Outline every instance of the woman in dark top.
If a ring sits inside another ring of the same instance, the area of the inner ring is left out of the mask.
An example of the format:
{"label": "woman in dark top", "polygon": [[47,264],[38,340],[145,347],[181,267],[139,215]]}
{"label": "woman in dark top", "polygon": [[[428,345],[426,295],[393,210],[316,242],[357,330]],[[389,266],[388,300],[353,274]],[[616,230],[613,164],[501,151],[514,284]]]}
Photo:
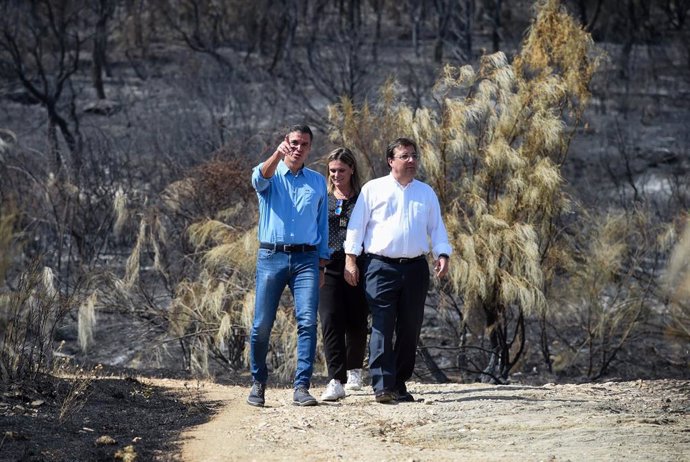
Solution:
{"label": "woman in dark top", "polygon": [[360,184],[355,157],[348,148],[337,148],[328,155],[329,247],[332,251],[331,258],[325,269],[325,282],[320,291],[319,314],[329,378],[326,390],[320,398],[325,401],[336,401],[346,396],[345,389],[359,390],[362,386],[362,368],[366,351],[368,310],[362,282],[353,288],[343,278],[344,260],[343,243],[345,239],[349,217],[359,194]]}

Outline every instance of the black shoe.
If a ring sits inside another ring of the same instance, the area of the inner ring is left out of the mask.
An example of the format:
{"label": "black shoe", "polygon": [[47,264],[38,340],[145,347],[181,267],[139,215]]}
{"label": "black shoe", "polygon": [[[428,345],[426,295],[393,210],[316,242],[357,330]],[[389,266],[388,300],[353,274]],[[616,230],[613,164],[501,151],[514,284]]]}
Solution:
{"label": "black shoe", "polygon": [[409,392],[405,391],[403,392],[398,392],[397,395],[397,401],[400,402],[415,402],[415,398]]}
{"label": "black shoe", "polygon": [[384,404],[397,404],[397,394],[389,390],[384,389],[375,393],[375,398],[376,402]]}
{"label": "black shoe", "polygon": [[247,399],[247,403],[252,406],[263,407],[265,403],[265,384],[257,382],[254,382],[249,395]]}
{"label": "black shoe", "polygon": [[309,392],[307,388],[303,386],[299,386],[299,387],[295,389],[293,396],[293,404],[301,406],[313,406],[317,405],[317,401]]}

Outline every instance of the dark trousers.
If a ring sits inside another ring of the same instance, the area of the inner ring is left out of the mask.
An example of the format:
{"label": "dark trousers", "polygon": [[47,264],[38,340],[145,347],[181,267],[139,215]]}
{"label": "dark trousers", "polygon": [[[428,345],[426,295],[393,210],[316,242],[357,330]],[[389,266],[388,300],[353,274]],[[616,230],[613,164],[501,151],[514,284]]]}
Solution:
{"label": "dark trousers", "polygon": [[320,290],[319,308],[318,308],[328,372],[329,380],[333,378],[345,383],[347,379],[346,370],[362,368],[366,350],[366,344],[368,329],[367,323],[369,311],[364,293],[362,281],[357,287],[352,287],[343,278],[344,260],[334,260],[327,266],[324,285]]}
{"label": "dark trousers", "polygon": [[423,320],[424,307],[429,284],[429,268],[426,258],[401,264],[382,261],[378,259],[366,258],[364,263],[365,291],[372,317],[372,328],[369,347],[369,367],[372,380],[372,386],[375,392],[385,390],[406,392],[405,382],[413,375],[416,357],[416,350]]}

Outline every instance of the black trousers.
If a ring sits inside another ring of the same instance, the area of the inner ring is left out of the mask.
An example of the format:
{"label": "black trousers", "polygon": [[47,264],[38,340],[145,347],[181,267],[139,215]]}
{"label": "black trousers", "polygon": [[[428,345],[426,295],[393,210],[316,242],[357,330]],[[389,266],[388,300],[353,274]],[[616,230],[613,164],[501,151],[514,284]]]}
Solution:
{"label": "black trousers", "polygon": [[368,328],[367,323],[369,311],[364,293],[363,282],[355,287],[350,286],[344,279],[343,273],[344,267],[344,260],[332,260],[326,268],[325,283],[320,290],[319,308],[318,308],[329,379],[336,379],[345,384],[347,377],[346,370],[363,368],[366,346]]}
{"label": "black trousers", "polygon": [[387,262],[372,258],[365,258],[364,271],[366,295],[372,316],[372,326],[369,350],[369,368],[372,380],[372,387],[376,393],[383,390],[407,392],[405,382],[410,379],[414,371],[417,346],[423,320],[424,307],[429,284],[429,267],[426,259],[397,264]]}

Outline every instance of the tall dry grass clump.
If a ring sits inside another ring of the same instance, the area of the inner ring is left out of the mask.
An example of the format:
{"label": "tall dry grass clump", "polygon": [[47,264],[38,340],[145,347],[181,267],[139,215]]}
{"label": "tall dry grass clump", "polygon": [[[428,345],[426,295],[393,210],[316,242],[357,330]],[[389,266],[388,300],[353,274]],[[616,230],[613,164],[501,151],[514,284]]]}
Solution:
{"label": "tall dry grass clump", "polygon": [[[72,365],[70,359],[56,356],[55,333],[79,302],[82,285],[77,282],[67,296],[60,291],[57,279],[52,269],[43,265],[40,259],[35,259],[17,275],[11,277],[14,282],[10,290],[0,285],[0,383],[26,383],[33,387],[38,380],[47,378],[51,384],[67,386],[67,393],[60,404],[59,417],[60,423],[80,409],[88,398],[88,388],[100,371],[100,366],[88,369]],[[0,281],[5,282],[9,271],[16,263],[15,259],[21,248],[19,234],[15,229],[19,213],[11,206],[0,204]],[[92,336],[93,296],[79,309],[79,340],[84,346]],[[64,381],[56,380],[67,373]]]}
{"label": "tall dry grass clump", "polygon": [[53,353],[53,340],[56,329],[69,313],[75,302],[74,297],[66,297],[57,290],[52,270],[41,265],[40,261],[34,261],[20,275],[16,289],[11,292],[0,300],[0,314],[2,318],[3,331],[0,335],[0,380],[7,382],[34,379],[40,374],[51,372]]}
{"label": "tall dry grass clump", "polygon": [[17,140],[16,134],[10,130],[4,129],[0,129],[0,154],[2,154],[10,149],[12,145],[16,144]]}
{"label": "tall dry grass clump", "polygon": [[585,231],[575,237],[575,245],[580,251],[568,267],[568,278],[555,288],[552,298],[560,309],[551,316],[561,328],[560,349],[554,352],[553,368],[557,372],[581,373],[592,379],[597,379],[608,371],[613,361],[621,355],[626,344],[633,342],[643,342],[648,333],[644,325],[655,305],[660,305],[657,300],[657,278],[653,272],[659,265],[660,258],[667,252],[667,245],[659,238],[663,233],[662,226],[655,224],[652,213],[640,209],[629,211],[618,210],[580,215],[580,226]]}
{"label": "tall dry grass clump", "polygon": [[686,219],[686,225],[673,250],[669,259],[664,280],[666,289],[670,298],[672,313],[672,321],[668,328],[668,333],[672,336],[677,338],[683,341],[690,342],[690,221]]}
{"label": "tall dry grass clump", "polygon": [[366,101],[359,107],[355,106],[349,98],[343,96],[338,104],[329,106],[328,119],[334,128],[329,134],[330,140],[337,145],[348,146],[356,156],[360,170],[361,180],[366,181],[386,174],[389,169],[384,157],[385,150],[388,143],[407,131],[413,117],[413,111],[398,99],[398,84],[390,78],[382,87],[379,92],[378,99],[373,103]]}
{"label": "tall dry grass clump", "polygon": [[[216,220],[206,220],[191,225],[188,229],[190,241],[199,254],[203,269],[196,279],[181,282],[171,306],[170,321],[172,336],[185,339],[185,347],[190,355],[192,368],[199,373],[208,374],[208,357],[221,358],[223,362],[238,370],[249,362],[249,349],[245,347],[253,321],[254,299],[254,280],[256,257],[258,250],[257,230],[255,226],[240,234],[236,228]],[[282,381],[288,381],[296,368],[297,327],[292,304],[293,300],[286,293],[281,299],[269,345],[269,353],[267,360],[275,377]]]}
{"label": "tall dry grass clump", "polygon": [[199,271],[177,284],[169,315],[170,333],[179,339],[189,358],[192,369],[201,374],[209,374],[208,361],[211,357],[217,359],[226,366],[236,369],[242,368],[247,328],[242,321],[246,295],[251,291],[257,247],[256,228],[257,214],[254,193],[248,177],[249,168],[246,162],[222,160],[218,159],[197,167],[192,173],[189,183],[195,192],[199,205],[195,208],[203,213],[186,227],[187,240],[194,252],[194,261]]}
{"label": "tall dry grass clump", "polygon": [[0,281],[5,281],[5,277],[12,263],[16,250],[19,246],[15,244],[17,240],[17,234],[14,229],[17,218],[17,212],[14,205],[0,207]]}
{"label": "tall dry grass clump", "polygon": [[239,235],[233,228],[219,221],[208,220],[191,225],[188,230],[190,241],[199,253],[202,268],[196,278],[182,281],[178,284],[169,314],[170,332],[175,338],[184,339],[182,343],[189,356],[192,370],[208,375],[208,357],[217,357],[232,368],[241,368],[247,330],[241,320],[246,295],[251,289],[251,277],[253,273],[255,253],[258,247],[255,227]]}
{"label": "tall dry grass clump", "polygon": [[556,0],[543,0],[536,3],[536,15],[518,55],[512,64],[502,52],[482,57],[478,71],[469,66],[445,68],[434,89],[435,106],[413,111],[403,103],[384,99],[381,107],[386,109],[373,118],[366,106],[359,112],[342,103],[333,110],[334,138],[346,143],[357,142],[356,134],[363,131],[373,138],[367,127],[385,126],[397,131],[391,138],[406,135],[418,140],[425,178],[439,194],[447,226],[457,257],[451,267],[452,292],[464,299],[465,320],[483,319],[490,342],[488,364],[483,377],[492,380],[505,379],[525,348],[525,315],[543,315],[547,307],[545,289],[556,270],[564,264],[569,252],[559,235],[558,223],[561,215],[569,210],[570,202],[564,190],[560,167],[567,154],[569,143],[590,97],[588,86],[596,66],[596,51],[590,37]]}
{"label": "tall dry grass clump", "polygon": [[591,38],[555,0],[537,2],[537,15],[512,66],[502,53],[485,56],[477,73],[466,67],[461,69],[448,68],[436,87],[441,105],[440,117],[430,112],[422,113],[416,125],[419,138],[426,141],[423,150],[433,156],[428,169],[433,183],[441,193],[450,215],[448,228],[460,257],[451,274],[455,291],[466,301],[465,318],[484,317],[492,353],[484,380],[505,379],[524,350],[525,334],[524,315],[544,316],[547,307],[545,291],[556,270],[565,264],[570,254],[566,241],[559,239],[558,222],[571,206],[563,185],[560,167],[567,154],[569,143],[590,97],[588,86],[596,66],[596,53]]}
{"label": "tall dry grass clump", "polygon": [[[49,247],[41,245],[48,236],[40,234],[45,224],[62,214],[63,224],[79,222],[79,218],[66,213],[58,199],[64,190],[55,190],[50,183],[42,186],[40,170],[35,168],[30,175],[32,179],[45,189],[32,182],[29,189],[12,188],[18,184],[15,177],[1,195],[0,213],[0,383],[12,383],[14,387],[28,386],[35,389],[37,383],[49,384],[55,387],[67,385],[69,397],[60,403],[60,423],[70,410],[82,405],[87,397],[84,391],[94,376],[80,367],[81,377],[68,376],[64,381],[57,378],[66,370],[75,371],[72,360],[60,354],[61,344],[57,344],[56,331],[65,326],[82,299],[86,282],[82,276],[83,267],[70,268],[68,262],[66,271],[60,272],[61,263],[71,259],[72,255],[62,254],[61,242]],[[0,130],[0,162],[5,173],[13,170],[3,168],[13,163],[16,152],[9,149],[17,140],[11,132]],[[88,322],[81,322],[88,310],[80,310],[80,339],[92,336]],[[44,201],[53,207],[54,217],[44,209],[36,214],[36,210],[44,205]],[[75,248],[79,245],[76,241],[84,236],[72,227]],[[18,166],[15,171],[32,171],[27,164]],[[45,233],[58,241],[60,234]],[[9,152],[10,161],[2,157],[4,152]],[[28,257],[32,251],[41,256]]]}
{"label": "tall dry grass clump", "polygon": [[[248,328],[242,320],[246,298],[253,285],[255,258],[258,245],[256,237],[257,207],[255,195],[248,177],[250,169],[244,157],[220,150],[214,159],[191,170],[187,177],[170,184],[155,203],[139,213],[139,228],[138,237],[127,262],[125,275],[116,286],[122,290],[122,300],[136,301],[131,295],[146,289],[140,278],[147,273],[160,275],[169,291],[170,306],[151,305],[145,310],[157,318],[166,329],[161,336],[161,345],[173,342],[179,344],[185,368],[201,375],[211,375],[211,360],[215,361],[225,367],[237,369],[243,366],[245,341]],[[122,215],[137,216],[119,202],[114,206]],[[154,260],[147,272],[142,271],[146,261]]]}

